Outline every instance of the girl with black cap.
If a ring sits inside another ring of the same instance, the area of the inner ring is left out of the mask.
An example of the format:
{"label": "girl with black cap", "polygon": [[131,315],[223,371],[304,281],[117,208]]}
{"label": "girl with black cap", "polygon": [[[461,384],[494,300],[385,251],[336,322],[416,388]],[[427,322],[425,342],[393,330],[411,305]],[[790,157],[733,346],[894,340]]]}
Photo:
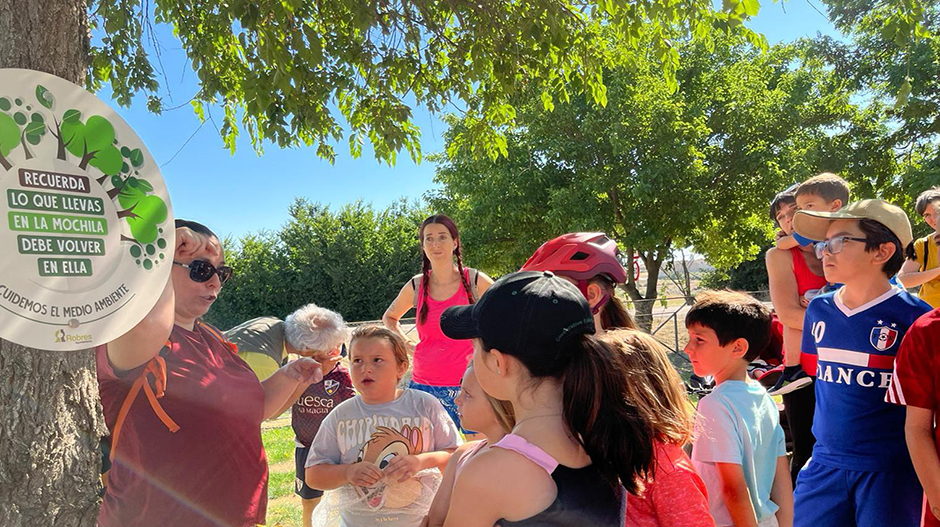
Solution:
{"label": "girl with black cap", "polygon": [[626,491],[636,491],[638,478],[646,475],[652,460],[653,429],[626,400],[626,365],[621,355],[594,336],[595,326],[589,305],[577,287],[547,271],[514,273],[499,279],[475,305],[448,308],[441,317],[441,328],[452,339],[473,339],[475,372],[482,388],[493,397],[511,402],[516,414],[516,427],[492,448],[470,460],[457,479],[445,526],[584,525],[622,527],[624,519]]}

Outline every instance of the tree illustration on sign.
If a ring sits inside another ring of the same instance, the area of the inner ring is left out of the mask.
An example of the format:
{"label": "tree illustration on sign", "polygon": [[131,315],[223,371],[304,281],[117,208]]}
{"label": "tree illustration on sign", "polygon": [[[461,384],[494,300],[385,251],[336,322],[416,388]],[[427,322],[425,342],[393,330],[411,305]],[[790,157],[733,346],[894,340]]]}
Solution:
{"label": "tree illustration on sign", "polygon": [[[127,223],[132,236],[121,236],[121,240],[130,243],[129,252],[138,264],[149,270],[166,258],[167,241],[162,226],[168,218],[168,207],[162,198],[153,194],[154,189],[151,183],[140,177],[140,170],[146,162],[141,148],[120,145],[114,126],[105,116],[92,115],[83,120],[82,111],[73,108],[66,110],[59,119],[55,111],[56,100],[52,92],[41,85],[36,85],[35,97],[41,107],[35,111],[19,97],[0,97],[0,164],[7,172],[14,167],[8,156],[18,147],[22,147],[25,159],[34,158],[29,146],[38,146],[48,130],[57,142],[56,158],[70,162],[69,154],[75,157],[79,168],[86,171],[91,167],[97,168],[102,174],[96,181],[104,187],[110,182],[111,187],[106,194],[119,204],[117,216]],[[41,108],[52,111],[51,125]]]}
{"label": "tree illustration on sign", "polygon": [[64,113],[58,137],[64,145],[68,152],[79,158],[79,169],[86,170],[89,165],[97,168],[107,175],[117,174],[121,170],[123,161],[120,150],[115,146],[115,134],[113,125],[105,118],[99,115],[92,115],[83,124],[81,112],[73,108]]}
{"label": "tree illustration on sign", "polygon": [[132,237],[121,237],[125,241],[129,241],[133,243],[129,250],[136,262],[148,270],[165,258],[164,251],[167,246],[167,241],[162,235],[164,231],[160,226],[168,219],[168,208],[161,197],[151,194],[154,190],[152,184],[139,176],[139,169],[144,165],[144,157],[141,150],[122,147],[119,152],[122,157],[121,173],[108,177],[104,176],[97,181],[103,185],[109,179],[113,188],[108,191],[109,198],[117,199],[121,210],[118,214],[119,218],[124,218],[131,230]]}
{"label": "tree illustration on sign", "polygon": [[28,145],[38,145],[45,134],[47,129],[44,116],[38,112],[32,112],[32,107],[28,105],[24,106],[24,101],[19,98],[12,99],[7,97],[0,97],[0,165],[6,170],[12,169],[12,164],[7,158],[16,146],[22,146],[26,160],[34,157]]}

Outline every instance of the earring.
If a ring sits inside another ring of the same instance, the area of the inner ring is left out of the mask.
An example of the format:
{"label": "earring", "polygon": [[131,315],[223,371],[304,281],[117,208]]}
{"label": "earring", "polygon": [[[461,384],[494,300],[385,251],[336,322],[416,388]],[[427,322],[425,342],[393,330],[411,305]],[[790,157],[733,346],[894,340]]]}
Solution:
{"label": "earring", "polygon": [[498,367],[496,371],[498,375],[501,375],[501,371]]}

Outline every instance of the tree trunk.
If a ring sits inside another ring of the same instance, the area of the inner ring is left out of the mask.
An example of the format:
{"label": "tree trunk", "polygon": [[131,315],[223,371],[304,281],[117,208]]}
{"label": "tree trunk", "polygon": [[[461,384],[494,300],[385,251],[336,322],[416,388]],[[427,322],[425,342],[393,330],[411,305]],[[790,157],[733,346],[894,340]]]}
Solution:
{"label": "tree trunk", "polygon": [[[24,348],[0,338],[0,465],[0,525],[11,527],[44,525],[65,526],[95,526],[100,502],[98,439],[105,431],[98,394],[93,350],[55,352]],[[0,68],[26,68],[50,73],[82,86],[88,64],[89,38],[86,0],[5,0],[0,3]]]}
{"label": "tree trunk", "polygon": [[[628,280],[624,287],[635,306],[634,316],[638,326],[643,330],[649,333],[652,329],[652,312],[658,297],[658,279],[663,260],[662,252],[650,251],[645,253],[641,253],[647,273],[647,279],[645,293],[641,293],[631,273],[628,273]],[[630,251],[632,259],[632,251]]]}
{"label": "tree trunk", "polygon": [[83,86],[88,63],[90,42],[88,29],[87,0],[4,0],[0,5],[0,68],[24,68],[46,72]]}
{"label": "tree trunk", "polygon": [[92,350],[56,352],[25,348],[8,341],[0,340],[0,433],[0,493],[0,524],[9,527],[46,525],[55,526],[95,526],[99,509],[100,469],[99,437],[106,432],[101,414]]}

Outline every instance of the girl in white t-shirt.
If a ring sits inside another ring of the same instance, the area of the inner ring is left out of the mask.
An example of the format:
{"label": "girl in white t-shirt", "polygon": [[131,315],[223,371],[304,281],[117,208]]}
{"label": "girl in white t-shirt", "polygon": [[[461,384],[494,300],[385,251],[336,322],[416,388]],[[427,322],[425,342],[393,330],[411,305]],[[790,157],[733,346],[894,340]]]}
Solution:
{"label": "girl in white t-shirt", "polygon": [[437,399],[426,393],[398,386],[408,367],[407,347],[400,336],[381,326],[363,326],[353,332],[350,347],[350,375],[359,395],[340,404],[325,419],[312,443],[306,463],[306,483],[313,488],[327,490],[339,489],[328,499],[324,498],[325,510],[322,514],[338,514],[345,525],[381,524],[388,526],[410,527],[419,525],[426,514],[440,481],[440,474],[435,469],[445,466],[460,441],[457,428]]}

